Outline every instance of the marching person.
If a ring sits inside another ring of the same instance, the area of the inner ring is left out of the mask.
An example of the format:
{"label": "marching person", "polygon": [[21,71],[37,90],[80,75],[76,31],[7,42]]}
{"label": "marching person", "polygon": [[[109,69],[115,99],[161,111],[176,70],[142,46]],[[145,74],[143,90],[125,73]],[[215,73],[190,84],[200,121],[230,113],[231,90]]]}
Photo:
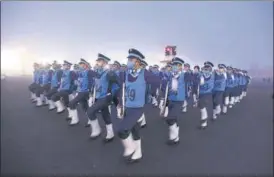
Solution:
{"label": "marching person", "polygon": [[33,80],[32,84],[30,84],[29,88],[28,86],[30,93],[31,91],[31,99],[34,103],[35,102],[37,98],[35,92],[36,94],[36,90],[39,89],[40,85],[39,86],[40,82],[40,76],[41,72],[40,67],[38,63],[34,63],[33,66],[34,71],[33,72]]}
{"label": "marching person", "polygon": [[234,95],[235,101],[234,99],[234,104],[239,103],[239,93],[240,95],[239,82],[240,78],[239,73],[237,68],[233,68],[234,76]]}
{"label": "marching person", "polygon": [[47,94],[50,89],[51,85],[51,80],[53,72],[54,71],[49,68],[51,68],[51,64],[48,64],[48,63],[43,66],[41,73],[42,78],[41,79],[41,83],[39,89],[36,90],[37,101],[36,106],[38,107],[43,106],[44,100],[46,105],[47,103],[48,105],[48,99],[44,96]]}
{"label": "marching person", "polygon": [[[111,88],[112,98],[112,102],[114,103],[115,107],[117,110],[117,114],[119,117],[120,113],[119,111],[120,111],[117,107],[119,102],[118,99],[118,95],[119,87],[118,85],[114,83],[113,85],[112,83],[112,90]],[[118,61],[114,61],[113,65],[112,66],[112,71],[116,74],[117,78],[121,78],[121,72],[120,67],[121,69],[121,65]]]}
{"label": "marching person", "polygon": [[[144,112],[145,99],[146,91],[146,84],[154,84],[154,78],[152,74],[146,70],[141,68],[142,62],[145,58],[142,53],[135,49],[130,49],[128,53],[128,60],[127,67],[128,69],[124,76],[123,80],[126,88],[120,89],[126,93],[121,95],[123,101],[119,102],[120,106],[125,107],[123,119],[119,125],[118,130],[118,135],[121,140],[124,147],[124,152],[123,156],[131,163],[138,162],[142,157],[141,139],[140,132],[140,125],[141,117]],[[125,95],[125,97],[122,96]]]}
{"label": "marching person", "polygon": [[224,94],[224,103],[222,112],[225,114],[227,113],[227,108],[229,105],[230,109],[234,103],[235,98],[234,97],[234,77],[233,68],[231,66],[227,66],[227,67],[226,71],[227,70],[226,74],[227,72],[226,86]]}
{"label": "marching person", "polygon": [[91,70],[89,68],[89,64],[86,60],[81,58],[79,64],[79,68],[77,82],[77,88],[76,92],[77,92],[76,96],[70,101],[67,108],[70,116],[67,118],[71,118],[70,126],[71,125],[75,125],[79,123],[78,112],[76,108],[79,102],[81,104],[84,111],[86,114],[88,107],[88,103],[90,87],[91,80],[93,79],[93,74]]}
{"label": "marching person", "polygon": [[[184,61],[180,58],[176,57],[172,59],[172,61],[171,65],[172,65],[171,77],[168,77],[166,81],[162,81],[167,83],[162,83],[162,92],[160,93],[169,93],[161,96],[162,98],[160,102],[160,108],[161,112],[164,112],[164,117],[169,128],[169,138],[167,142],[167,144],[172,145],[178,144],[179,142],[179,128],[178,119],[180,115],[181,109],[181,107],[186,98],[185,86],[185,82],[186,76],[184,71],[183,73],[183,69]],[[166,104],[164,103],[164,99],[167,99]],[[166,96],[167,94],[167,98],[163,98],[164,95]]]}
{"label": "marching person", "polygon": [[210,104],[212,104],[212,91],[214,87],[214,75],[212,69],[215,66],[210,62],[208,61],[204,63],[204,68],[203,66],[200,79],[199,92],[199,106],[201,114],[201,123],[199,127],[202,129],[204,129],[208,126],[207,122],[208,116],[208,112],[207,110]]}
{"label": "marching person", "polygon": [[225,69],[227,67],[223,64],[219,64],[218,67],[218,69],[214,72],[215,76],[214,76],[215,78],[213,92],[213,120],[216,120],[218,115],[221,113],[221,104],[226,100],[223,100],[225,88],[226,88],[226,79],[227,77]]}
{"label": "marching person", "polygon": [[194,101],[193,106],[193,107],[197,107],[198,106],[198,102],[199,90],[198,88],[200,83],[200,68],[197,64],[195,67],[194,65],[194,69],[192,77],[193,77],[192,80],[193,82],[192,87],[193,103]]}
{"label": "marching person", "polygon": [[244,98],[247,94],[247,90],[248,86],[251,82],[251,77],[249,76],[247,71],[245,70],[244,69],[244,74],[246,82],[245,83],[243,90],[243,96]]}
{"label": "marching person", "polygon": [[119,89],[120,88],[120,84],[119,79],[115,73],[109,69],[108,68],[108,63],[110,60],[109,58],[101,54],[98,54],[98,57],[96,61],[96,68],[95,73],[96,71],[95,82],[95,101],[92,105],[92,106],[88,108],[87,113],[88,116],[90,121],[91,133],[90,138],[93,139],[97,138],[101,133],[101,129],[97,118],[96,115],[100,110],[104,121],[106,126],[106,130],[107,134],[103,141],[106,142],[106,143],[112,141],[114,138],[113,126],[112,123],[108,106],[109,106],[112,100],[111,90],[113,84],[117,84]]}
{"label": "marching person", "polygon": [[187,112],[188,100],[190,95],[192,80],[192,73],[190,69],[190,66],[187,62],[186,64],[185,62],[183,72],[186,74],[184,75],[185,81],[185,95],[186,99],[184,101],[182,105],[182,112],[185,113]]}
{"label": "marching person", "polygon": [[[58,92],[52,95],[51,100],[56,103],[55,104],[57,108],[57,113],[61,113],[65,111],[66,107],[68,107],[69,101],[69,96],[72,92],[72,88],[74,80],[75,80],[75,76],[74,72],[70,70],[70,69],[72,65],[71,63],[65,60],[64,61],[63,65],[63,69],[60,86],[58,89]],[[62,97],[63,101],[62,103],[61,99]],[[71,116],[70,114],[69,116]]]}
{"label": "marching person", "polygon": [[158,80],[154,82],[156,83],[150,86],[150,91],[152,98],[152,105],[156,107],[158,106],[158,101],[157,99],[159,91],[160,85],[160,77],[159,66],[157,65],[153,65],[155,66],[152,66],[151,70],[152,74],[156,77],[154,78]]}
{"label": "marching person", "polygon": [[240,93],[239,100],[241,101],[243,99],[244,95],[244,87],[246,83],[246,77],[244,75],[244,71],[242,70],[240,70],[239,74],[240,72],[240,82],[239,80]]}
{"label": "marching person", "polygon": [[[147,125],[146,120],[146,116],[145,112],[144,112],[141,117],[140,120],[141,118],[140,124],[141,128],[145,128]],[[149,99],[148,98],[150,94],[149,90],[150,92],[149,86],[150,85],[146,84],[146,89],[145,100],[147,105],[149,103]],[[146,68],[148,65],[146,61],[145,60],[141,60],[141,69],[146,70]]]}
{"label": "marching person", "polygon": [[49,109],[50,111],[56,108],[55,104],[51,99],[51,98],[54,94],[58,92],[58,88],[60,87],[61,80],[63,72],[61,68],[61,64],[59,64],[56,62],[55,61],[52,65],[53,70],[53,74],[51,80],[51,87],[47,94],[46,93],[46,97],[48,101],[49,105]]}

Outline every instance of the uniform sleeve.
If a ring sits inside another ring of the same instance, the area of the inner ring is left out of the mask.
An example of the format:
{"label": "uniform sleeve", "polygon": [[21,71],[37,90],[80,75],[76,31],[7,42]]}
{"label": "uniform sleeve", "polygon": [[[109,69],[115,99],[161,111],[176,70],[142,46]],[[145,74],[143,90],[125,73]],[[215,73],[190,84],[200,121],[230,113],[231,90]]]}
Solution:
{"label": "uniform sleeve", "polygon": [[95,75],[94,71],[90,70],[88,72],[88,76],[89,88],[91,92],[94,86],[94,73]]}
{"label": "uniform sleeve", "polygon": [[119,73],[119,79],[121,83],[125,82],[125,76],[126,72],[124,71],[123,71]]}
{"label": "uniform sleeve", "polygon": [[89,70],[89,74],[88,72],[89,76],[89,77],[93,78],[97,76],[97,72],[96,72],[93,70]]}
{"label": "uniform sleeve", "polygon": [[60,82],[62,77],[63,71],[61,70],[60,69],[57,73],[57,81]]}
{"label": "uniform sleeve", "polygon": [[71,80],[73,80],[73,81],[77,79],[76,74],[74,71],[70,71]]}
{"label": "uniform sleeve", "polygon": [[49,73],[49,81],[53,80],[52,79],[53,74],[53,70],[50,70]]}
{"label": "uniform sleeve", "polygon": [[116,74],[115,72],[111,71],[110,70],[107,74],[107,78],[109,82],[109,92],[111,92],[112,86],[113,84],[117,84],[118,86],[117,94],[118,93],[122,92],[121,91],[121,83],[119,78]]}
{"label": "uniform sleeve", "polygon": [[151,72],[150,72],[147,70],[145,70],[144,73],[144,78],[147,84],[155,85],[160,84],[160,77],[158,77]]}

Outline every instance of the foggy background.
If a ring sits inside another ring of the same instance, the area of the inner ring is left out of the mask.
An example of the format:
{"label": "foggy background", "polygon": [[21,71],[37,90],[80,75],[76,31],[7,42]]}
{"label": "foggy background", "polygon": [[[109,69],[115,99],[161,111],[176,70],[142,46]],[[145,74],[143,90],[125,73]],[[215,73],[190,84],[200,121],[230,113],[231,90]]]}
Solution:
{"label": "foggy background", "polygon": [[98,52],[104,54],[112,59],[125,63],[128,49],[132,47],[141,51],[146,57],[149,64],[155,64],[164,59],[164,46],[169,45],[177,45],[178,56],[191,64],[191,68],[196,64],[200,65],[207,60],[216,64],[221,63],[248,70],[253,77],[273,77],[273,2],[267,2],[149,2],[72,2],[51,2],[1,2],[1,72],[8,74],[28,74],[32,72],[32,65],[33,61],[42,62],[47,62],[67,60],[75,64],[82,57],[94,64]]}

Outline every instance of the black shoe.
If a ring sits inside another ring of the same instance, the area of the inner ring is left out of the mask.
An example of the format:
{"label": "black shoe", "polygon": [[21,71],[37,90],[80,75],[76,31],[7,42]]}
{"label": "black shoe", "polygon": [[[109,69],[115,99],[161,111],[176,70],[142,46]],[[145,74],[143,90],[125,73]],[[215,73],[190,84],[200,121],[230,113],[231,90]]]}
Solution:
{"label": "black shoe", "polygon": [[198,126],[198,129],[203,130],[204,130],[208,127],[206,126],[200,126],[202,125]]}
{"label": "black shoe", "polygon": [[146,124],[145,124],[140,127],[143,128],[144,128],[148,125]]}
{"label": "black shoe", "polygon": [[175,145],[179,144],[180,141],[179,140],[177,141],[173,140],[169,140],[165,143],[168,145]]}
{"label": "black shoe", "polygon": [[106,143],[104,144],[112,142],[114,139],[114,135],[113,137],[109,139],[105,138],[103,139],[103,143]]}
{"label": "black shoe", "polygon": [[100,137],[101,134],[98,135],[94,137],[89,137],[89,139],[94,140],[95,140],[99,137]]}
{"label": "black shoe", "polygon": [[140,162],[140,161],[142,158],[142,157],[138,159],[131,159],[131,158],[127,160],[127,164],[132,164]]}
{"label": "black shoe", "polygon": [[57,114],[61,114],[65,112],[65,110],[64,110],[60,112],[57,112]]}
{"label": "black shoe", "polygon": [[75,126],[79,124],[79,122],[75,123],[77,124],[69,124],[69,126]]}

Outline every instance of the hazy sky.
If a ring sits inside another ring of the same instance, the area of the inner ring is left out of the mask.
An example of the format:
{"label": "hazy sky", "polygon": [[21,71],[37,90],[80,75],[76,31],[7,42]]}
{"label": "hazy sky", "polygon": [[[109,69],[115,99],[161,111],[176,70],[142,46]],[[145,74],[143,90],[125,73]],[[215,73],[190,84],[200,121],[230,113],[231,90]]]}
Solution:
{"label": "hazy sky", "polygon": [[23,46],[39,57],[44,57],[52,59],[66,59],[75,63],[81,56],[90,60],[95,59],[98,52],[105,54],[114,60],[125,61],[128,49],[133,47],[143,52],[150,64],[164,58],[164,47],[169,44],[177,45],[178,54],[192,64],[197,64],[208,60],[217,63],[230,64],[237,67],[249,67],[253,62],[263,67],[273,65],[273,2],[267,2],[153,2],[89,2],[1,2],[1,41],[2,49],[9,49]]}

